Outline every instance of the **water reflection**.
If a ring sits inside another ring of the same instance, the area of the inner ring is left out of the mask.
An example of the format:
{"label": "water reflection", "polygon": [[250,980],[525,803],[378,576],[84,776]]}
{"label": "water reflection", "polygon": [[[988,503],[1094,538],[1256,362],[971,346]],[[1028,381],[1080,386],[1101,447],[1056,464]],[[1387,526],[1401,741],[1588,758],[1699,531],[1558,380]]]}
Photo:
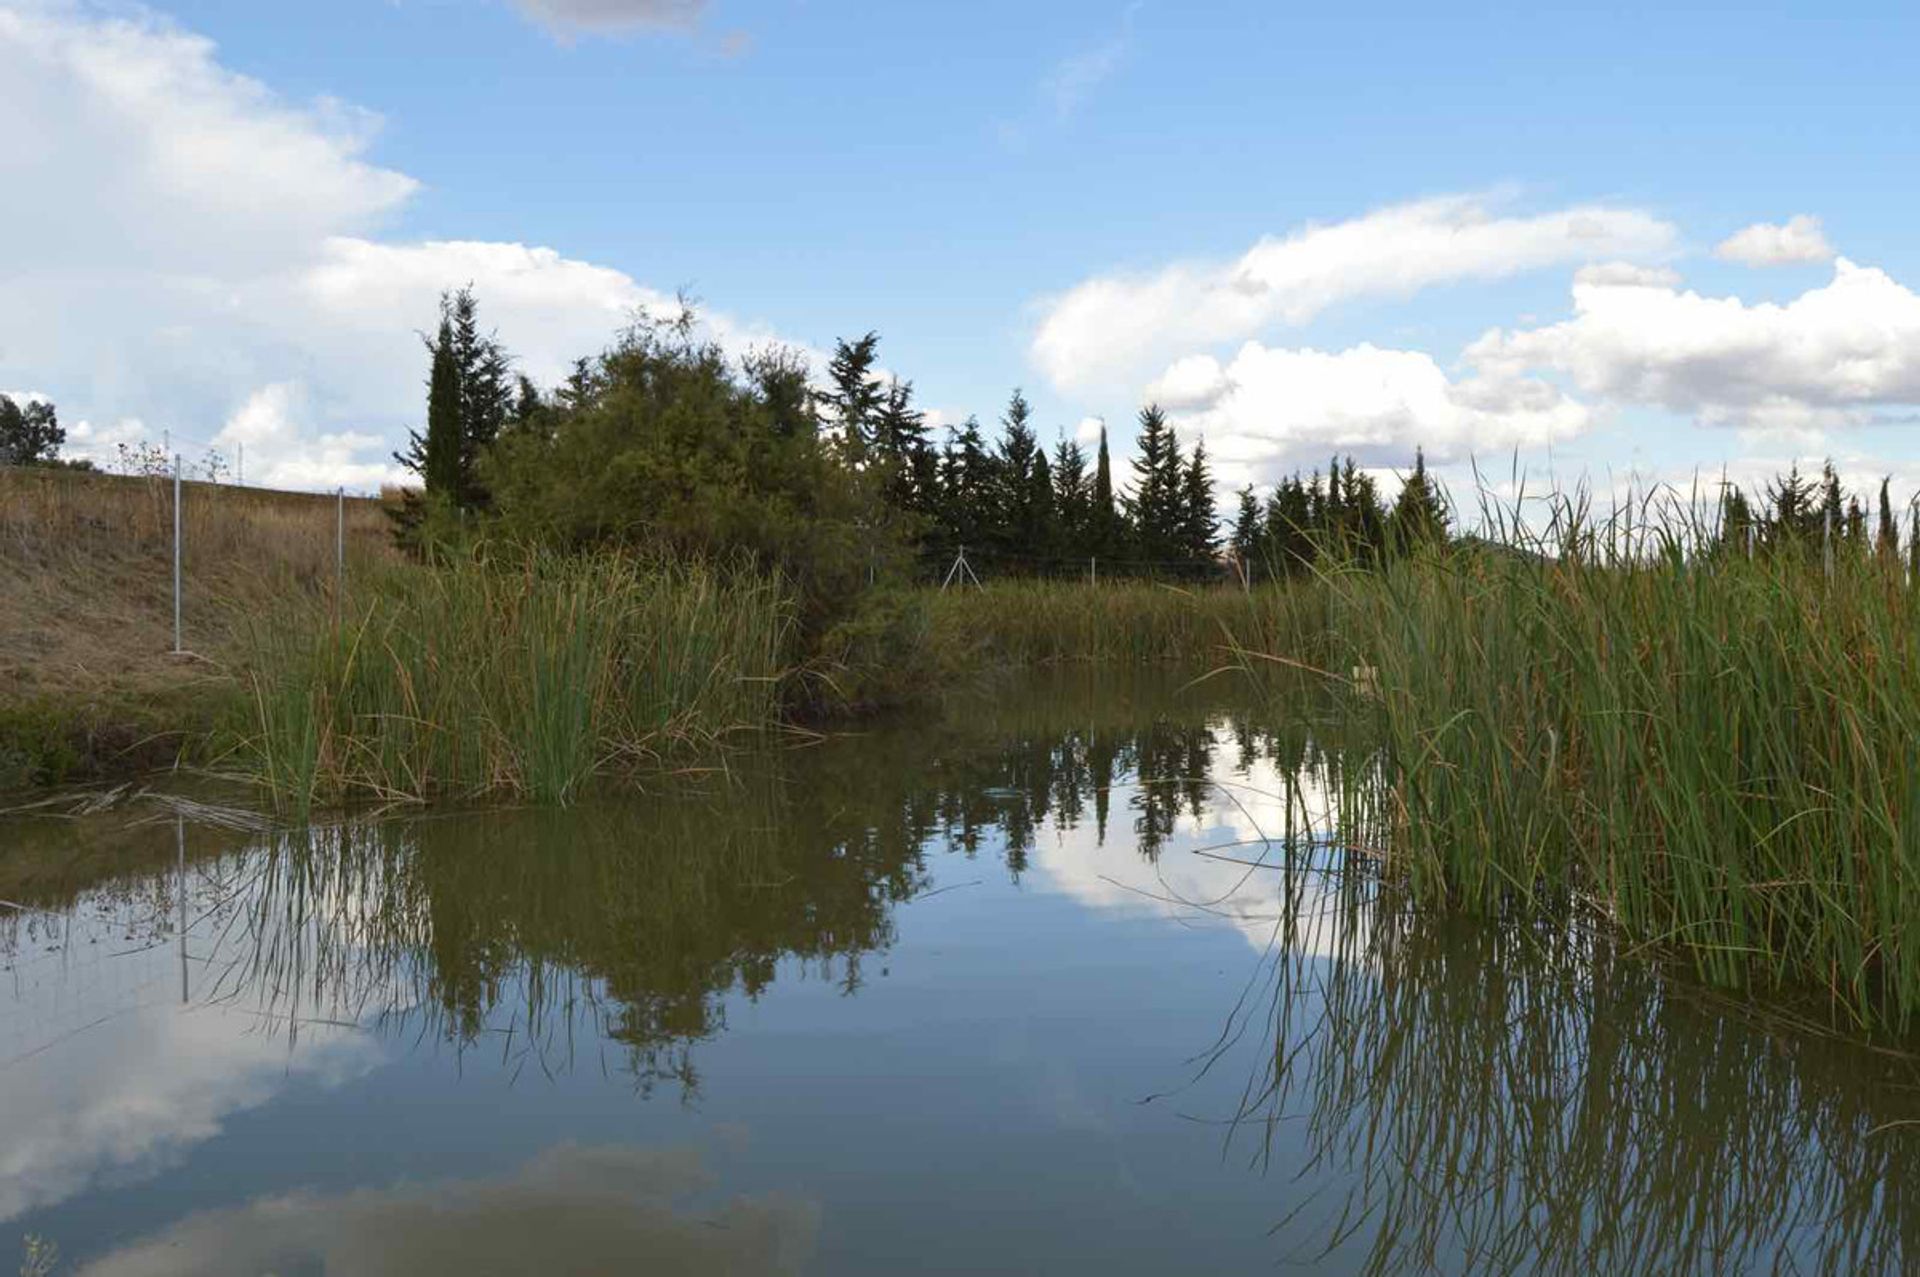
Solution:
{"label": "water reflection", "polygon": [[[591,1270],[615,1253],[683,1271],[898,1271],[901,1251],[864,1253],[857,1239],[901,1228],[920,1246],[978,1246],[984,1266],[1148,1271],[1294,1261],[1330,1273],[1900,1271],[1915,1248],[1917,1076],[1907,1057],[1763,1021],[1581,933],[1411,916],[1378,886],[1363,800],[1379,778],[1370,752],[1312,720],[1258,725],[1210,690],[1083,684],[1028,693],[933,730],[909,723],[735,767],[728,777],[568,812],[488,811],[363,821],[266,838],[195,827],[185,867],[174,864],[171,825],[122,824],[102,836],[135,872],[75,877],[59,867],[100,862],[72,824],[15,839],[25,853],[0,860],[0,1000],[0,1220],[66,1223],[56,1237],[100,1272],[452,1270],[463,1265]],[[383,1096],[444,1093],[469,1072],[501,1078],[481,1118],[537,1135],[475,1172],[452,1123],[422,1126],[406,1183],[383,1163],[347,1166],[322,1185],[264,1135],[273,1183],[217,1187],[234,1127],[302,1100],[324,1124],[350,1125]],[[588,1130],[641,1112],[759,1116],[748,1196],[720,1200],[684,1141],[559,1143],[543,1099],[566,1092]],[[993,1251],[978,1219],[1023,1219]],[[171,1200],[189,1162],[210,1186]],[[560,1230],[579,1246],[520,1253]],[[903,964],[916,972],[910,992],[882,985]],[[87,1207],[148,1217],[100,1225]]]}
{"label": "water reflection", "polygon": [[777,1194],[700,1204],[715,1185],[698,1149],[562,1145],[547,1150],[505,1177],[357,1190],[335,1195],[302,1192],[259,1198],[240,1206],[193,1215],[163,1232],[114,1251],[78,1270],[83,1277],[248,1277],[271,1272],[322,1272],[363,1277],[429,1273],[599,1274],[617,1271],[677,1273],[693,1277],[764,1277],[801,1272],[814,1245],[819,1213],[817,1204]]}

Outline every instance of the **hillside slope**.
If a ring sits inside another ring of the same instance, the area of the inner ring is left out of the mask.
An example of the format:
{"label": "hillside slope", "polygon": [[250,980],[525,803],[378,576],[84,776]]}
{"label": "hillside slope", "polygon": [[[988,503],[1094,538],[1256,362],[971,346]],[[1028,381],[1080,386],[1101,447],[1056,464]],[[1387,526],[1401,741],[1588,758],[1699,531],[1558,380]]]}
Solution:
{"label": "hillside slope", "polygon": [[[233,663],[248,620],[291,603],[328,597],[335,576],[337,506],[332,496],[188,482],[182,487],[184,645],[190,656],[173,656],[173,486],[171,480],[0,466],[0,788],[170,759],[186,734],[232,703],[241,685]],[[344,504],[348,569],[392,554],[379,500],[352,497]]]}

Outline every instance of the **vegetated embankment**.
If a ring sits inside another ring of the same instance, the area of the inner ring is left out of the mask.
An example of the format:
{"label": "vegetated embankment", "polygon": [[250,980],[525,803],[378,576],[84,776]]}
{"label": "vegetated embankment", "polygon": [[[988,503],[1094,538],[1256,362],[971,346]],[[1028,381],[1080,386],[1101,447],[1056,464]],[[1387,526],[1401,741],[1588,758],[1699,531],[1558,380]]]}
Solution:
{"label": "vegetated embankment", "polygon": [[[173,655],[173,484],[170,478],[129,477],[60,469],[0,467],[0,789],[128,771],[202,753],[218,723],[239,705],[249,624],[268,612],[322,607],[335,587],[338,506],[332,496],[186,482],[181,505],[184,657]],[[348,579],[393,556],[378,501],[350,498],[344,504]]]}

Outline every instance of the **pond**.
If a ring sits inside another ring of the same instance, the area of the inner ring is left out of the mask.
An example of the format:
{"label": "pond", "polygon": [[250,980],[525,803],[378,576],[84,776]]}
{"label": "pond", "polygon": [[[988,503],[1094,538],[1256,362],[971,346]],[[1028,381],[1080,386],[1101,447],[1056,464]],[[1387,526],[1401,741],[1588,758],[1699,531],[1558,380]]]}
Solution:
{"label": "pond", "polygon": [[1276,723],[1223,683],[1071,670],[1021,678],[932,722],[891,722],[566,809],[435,810],[342,820],[299,833],[246,831],[140,802],[99,818],[14,821],[0,835],[0,1269],[31,1234],[59,1246],[58,1273],[1238,1273],[1292,1266],[1315,1272],[1902,1272],[1920,1252],[1920,1071],[1900,1052],[1819,1032],[1700,987],[1580,930],[1419,915],[1395,906],[1342,814],[1376,763],[1310,712]]}

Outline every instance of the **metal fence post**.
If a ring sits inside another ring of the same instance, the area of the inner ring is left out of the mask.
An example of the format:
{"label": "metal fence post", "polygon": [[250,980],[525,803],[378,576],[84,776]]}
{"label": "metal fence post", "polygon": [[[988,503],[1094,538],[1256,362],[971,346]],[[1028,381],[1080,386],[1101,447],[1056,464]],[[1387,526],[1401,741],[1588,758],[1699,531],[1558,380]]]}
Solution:
{"label": "metal fence post", "polygon": [[180,453],[174,454],[173,552],[174,654],[183,653],[182,606],[182,485]]}

